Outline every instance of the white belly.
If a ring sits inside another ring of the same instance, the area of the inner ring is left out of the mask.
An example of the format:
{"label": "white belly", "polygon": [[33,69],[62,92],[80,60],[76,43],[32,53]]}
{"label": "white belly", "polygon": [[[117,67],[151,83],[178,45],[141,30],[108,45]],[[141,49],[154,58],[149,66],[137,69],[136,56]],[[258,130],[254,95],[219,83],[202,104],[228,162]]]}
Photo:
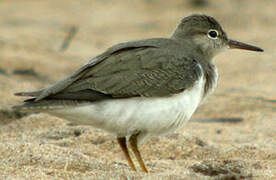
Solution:
{"label": "white belly", "polygon": [[48,113],[82,125],[90,125],[107,131],[118,136],[127,136],[139,132],[146,132],[150,135],[160,135],[176,129],[189,120],[201,101],[204,87],[204,80],[202,76],[192,88],[184,91],[184,92],[171,96],[172,97],[152,98],[138,97],[126,99],[108,100],[99,102],[91,103],[85,105],[49,111]]}

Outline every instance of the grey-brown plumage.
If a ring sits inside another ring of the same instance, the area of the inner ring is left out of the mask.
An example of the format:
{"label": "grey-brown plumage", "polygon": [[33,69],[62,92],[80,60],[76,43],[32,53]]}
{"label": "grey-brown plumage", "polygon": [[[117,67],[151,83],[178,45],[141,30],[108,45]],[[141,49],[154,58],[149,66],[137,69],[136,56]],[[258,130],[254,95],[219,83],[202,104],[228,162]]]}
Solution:
{"label": "grey-brown plumage", "polygon": [[[199,46],[195,46],[192,39],[194,32],[189,29],[197,27],[196,33],[201,34],[206,34],[206,25],[213,29],[218,29],[225,40],[227,36],[215,19],[209,16],[195,15],[183,19],[176,29],[171,38],[157,38],[123,43],[113,46],[105,52],[94,58],[76,72],[64,80],[42,91],[33,93],[36,98],[35,101],[37,102],[43,99],[53,99],[61,97],[64,99],[72,99],[72,94],[77,94],[78,98],[73,99],[81,100],[96,101],[101,100],[98,95],[104,99],[107,97],[112,98],[123,98],[139,96],[153,97],[173,95],[191,87],[195,81],[199,78],[201,72],[197,64],[200,62],[207,79],[205,87],[205,94],[214,85],[214,66],[210,61],[213,56]],[[80,92],[84,90],[94,90],[86,95]],[[25,95],[19,93],[16,95]],[[192,21],[196,19],[199,21]]]}
{"label": "grey-brown plumage", "polygon": [[[74,99],[93,101],[101,100],[98,95],[105,99],[106,97],[111,98],[124,98],[141,96],[152,97],[166,96],[178,93],[192,86],[195,81],[199,78],[201,71],[197,65],[198,61],[192,57],[187,56],[185,51],[179,51],[180,42],[169,39],[155,38],[157,39],[152,39],[130,42],[117,45],[111,48],[102,54],[92,59],[91,61],[65,80],[58,83],[51,87],[41,91],[32,94],[37,97],[36,101],[39,101],[43,99],[53,99],[61,97],[63,99],[72,99],[72,95],[76,94],[78,95]],[[81,92],[85,90],[91,90],[91,94],[87,93],[87,95]]]}
{"label": "grey-brown plumage", "polygon": [[129,156],[125,140],[129,137],[130,144],[143,170],[147,172],[137,147],[137,143],[149,135],[157,135],[166,133],[181,126],[183,122],[188,121],[198,105],[215,86],[217,79],[217,72],[212,60],[214,56],[227,47],[259,51],[263,51],[260,48],[236,41],[230,40],[219,24],[214,18],[204,15],[192,15],[182,19],[170,38],[155,38],[129,42],[118,44],[108,49],[103,53],[95,57],[70,76],[43,90],[34,92],[19,93],[15,95],[34,97],[26,100],[24,105],[14,106],[18,109],[30,109],[42,111],[82,124],[88,124],[116,134],[120,145],[132,169],[135,170],[135,166]]}

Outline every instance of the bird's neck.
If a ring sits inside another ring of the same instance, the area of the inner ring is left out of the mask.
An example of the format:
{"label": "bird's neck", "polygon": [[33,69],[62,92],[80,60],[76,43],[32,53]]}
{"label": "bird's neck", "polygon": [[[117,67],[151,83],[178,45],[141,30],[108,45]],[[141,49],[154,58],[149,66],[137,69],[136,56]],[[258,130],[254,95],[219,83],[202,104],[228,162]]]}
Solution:
{"label": "bird's neck", "polygon": [[215,65],[214,65],[212,61],[208,61],[203,59],[200,59],[198,60],[203,70],[204,75],[205,79],[204,92],[203,97],[205,97],[213,91],[216,86],[218,77],[217,69]]}

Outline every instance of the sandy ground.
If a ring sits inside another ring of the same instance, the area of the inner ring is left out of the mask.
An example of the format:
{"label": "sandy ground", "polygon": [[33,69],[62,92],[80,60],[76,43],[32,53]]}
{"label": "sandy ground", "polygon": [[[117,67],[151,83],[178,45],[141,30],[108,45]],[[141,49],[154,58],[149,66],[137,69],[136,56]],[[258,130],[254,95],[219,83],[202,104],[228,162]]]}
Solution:
{"label": "sandy ground", "polygon": [[[161,1],[153,0],[129,1],[57,0],[38,1],[34,0],[17,1],[13,0],[2,0],[0,4],[0,148],[0,179],[276,179],[276,132],[275,128],[276,112],[275,100],[276,96],[276,41],[275,37],[276,25],[276,0],[264,1],[255,0],[249,1],[209,1],[204,6],[193,6],[187,1]],[[220,73],[218,87],[205,103],[198,108],[191,121],[184,127],[170,135],[151,139],[140,147],[143,156],[150,173],[134,172],[130,170],[115,138],[102,131],[85,126],[74,126],[63,120],[44,114],[23,114],[12,111],[11,106],[20,103],[22,98],[14,97],[13,92],[36,90],[49,85],[73,72],[84,63],[110,46],[124,41],[152,37],[168,37],[181,17],[198,12],[209,14],[219,20],[231,38],[262,46],[266,53],[258,53],[234,50],[225,52],[214,59]],[[77,27],[77,33],[66,51],[60,50],[63,41],[72,27]],[[239,118],[237,122],[207,122],[217,118]]]}

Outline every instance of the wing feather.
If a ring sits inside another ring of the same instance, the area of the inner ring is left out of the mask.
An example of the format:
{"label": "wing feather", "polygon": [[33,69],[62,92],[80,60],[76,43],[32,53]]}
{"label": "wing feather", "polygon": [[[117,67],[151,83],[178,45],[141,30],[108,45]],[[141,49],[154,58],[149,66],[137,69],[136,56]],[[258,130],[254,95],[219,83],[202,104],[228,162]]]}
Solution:
{"label": "wing feather", "polygon": [[170,39],[162,39],[150,39],[142,41],[137,41],[119,44],[109,49],[105,52],[94,58],[74,73],[63,80],[58,82],[50,87],[44,90],[33,93],[22,93],[17,95],[30,95],[36,97],[35,102],[39,101],[43,99],[68,99],[72,100],[80,98],[83,100],[95,101],[110,98],[121,98],[142,96],[153,97],[167,96],[178,93],[193,86],[194,82],[198,80],[203,73],[197,62],[193,59],[186,56],[184,52],[180,52],[176,47],[180,45]]}

